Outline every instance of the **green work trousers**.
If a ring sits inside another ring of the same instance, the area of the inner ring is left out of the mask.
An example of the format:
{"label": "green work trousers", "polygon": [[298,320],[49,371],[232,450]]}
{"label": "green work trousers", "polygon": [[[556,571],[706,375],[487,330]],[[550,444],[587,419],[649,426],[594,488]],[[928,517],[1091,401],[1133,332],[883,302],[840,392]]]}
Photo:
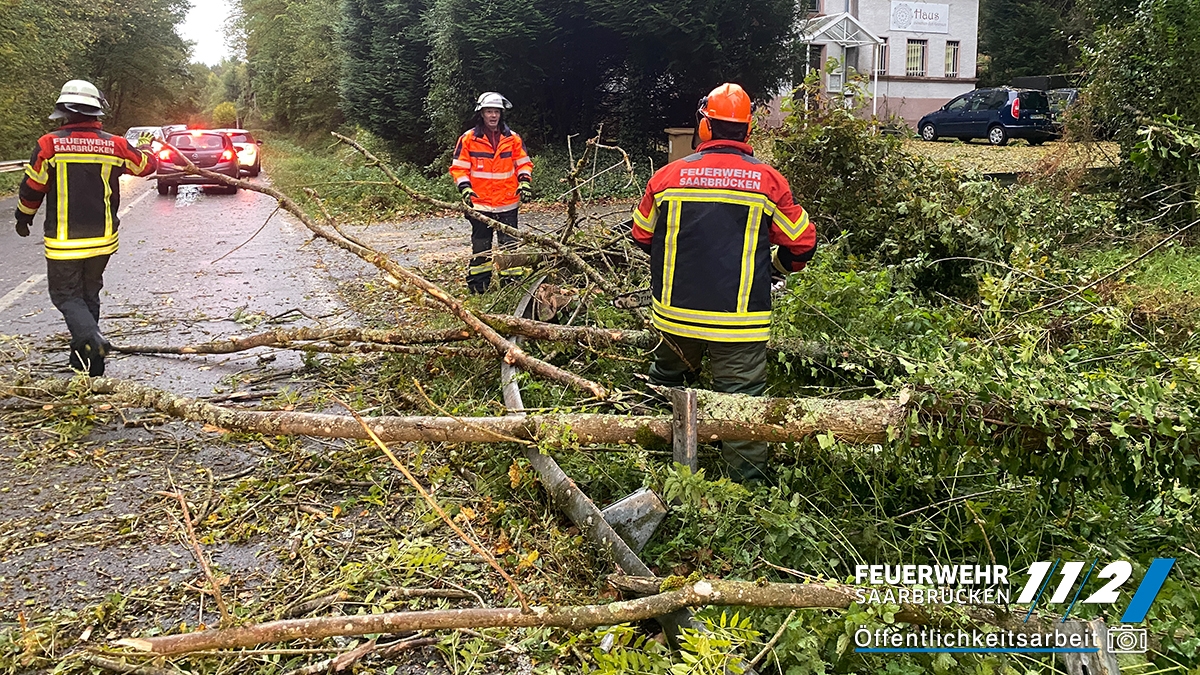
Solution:
{"label": "green work trousers", "polygon": [[[719,392],[745,394],[760,396],[766,388],[766,342],[718,342],[672,335],[663,333],[663,341],[656,349],[649,373],[651,381],[659,386],[678,387],[692,385],[698,381],[703,355],[708,351],[713,382],[712,389]],[[721,446],[722,458],[726,462],[731,479],[740,482],[767,479],[769,454],[766,442],[744,441],[722,441]]]}

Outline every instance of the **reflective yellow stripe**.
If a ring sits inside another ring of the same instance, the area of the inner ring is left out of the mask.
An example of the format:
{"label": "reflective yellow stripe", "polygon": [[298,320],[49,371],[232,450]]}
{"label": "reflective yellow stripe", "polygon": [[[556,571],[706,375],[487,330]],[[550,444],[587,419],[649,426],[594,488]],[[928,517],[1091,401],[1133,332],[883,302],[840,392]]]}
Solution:
{"label": "reflective yellow stripe", "polygon": [[778,271],[784,274],[790,274],[791,270],[785,268],[779,258],[779,246],[774,246],[772,249],[772,266]]}
{"label": "reflective yellow stripe", "polygon": [[25,165],[25,174],[32,180],[44,186],[49,181],[49,174],[46,168],[47,161],[42,161],[42,170],[39,172],[34,170],[33,164]]}
{"label": "reflective yellow stripe", "polygon": [[23,203],[18,200],[17,206],[20,211],[28,215],[35,215],[37,212],[37,208],[32,208],[26,207]]}
{"label": "reflective yellow stripe", "polygon": [[480,265],[474,266],[470,266],[468,270],[469,274],[478,274],[489,273],[493,271],[493,266],[490,262]]}
{"label": "reflective yellow stripe", "polygon": [[105,216],[105,237],[111,237],[113,233],[113,215],[111,205],[112,190],[110,181],[112,166],[105,163],[101,168],[101,177],[104,187],[104,192],[103,205]]}
{"label": "reflective yellow stripe", "polygon": [[47,248],[64,249],[77,249],[90,248],[109,245],[118,241],[118,234],[113,234],[108,236],[76,239],[52,239],[45,236],[44,241]]}
{"label": "reflective yellow stripe", "polygon": [[693,202],[697,201],[725,203],[761,208],[765,214],[772,215],[775,211],[775,205],[764,195],[756,193],[739,191],[690,188],[671,188],[655,195],[656,202],[669,201],[686,201]]}
{"label": "reflective yellow stripe", "polygon": [[674,320],[718,325],[741,326],[769,326],[771,311],[742,312],[738,313],[730,312],[718,312],[672,307],[652,299],[652,310],[665,318]]}
{"label": "reflective yellow stripe", "polygon": [[62,241],[45,238],[45,256],[50,259],[65,260],[83,259],[96,256],[115,253],[118,249],[119,243],[118,239],[115,235],[111,237],[94,238]]}
{"label": "reflective yellow stripe", "polygon": [[767,341],[770,336],[770,327],[751,329],[728,329],[700,326],[683,325],[669,321],[654,313],[652,317],[652,324],[660,331],[676,335],[720,342],[744,342]]}
{"label": "reflective yellow stripe", "polygon": [[502,276],[524,276],[528,272],[528,268],[522,267],[512,267],[500,270],[499,273]]}
{"label": "reflective yellow stripe", "polygon": [[67,225],[68,209],[67,170],[68,163],[55,163],[56,172],[57,218],[56,239],[61,241],[68,239],[68,229]]}
{"label": "reflective yellow stripe", "polygon": [[632,218],[635,224],[648,232],[653,233],[655,220],[657,219],[657,203],[652,208],[649,217],[643,217],[640,212],[640,208],[635,208],[633,212]]}
{"label": "reflective yellow stripe", "polygon": [[141,163],[135,163],[127,158],[125,161],[125,165],[131,172],[136,174],[139,173],[145,169],[148,163],[149,158],[147,154],[138,152],[141,156]]}
{"label": "reflective yellow stripe", "polygon": [[745,237],[741,262],[741,275],[737,298],[736,312],[740,314],[748,312],[748,306],[754,278],[755,266],[755,256],[757,249],[757,236],[762,217],[762,209],[753,206],[749,211],[745,228]]}
{"label": "reflective yellow stripe", "polygon": [[45,257],[49,259],[60,260],[75,260],[114,254],[118,249],[118,244],[114,242],[110,246],[92,249],[61,251],[46,248]]}
{"label": "reflective yellow stripe", "polygon": [[807,211],[804,212],[800,221],[795,223],[791,221],[780,211],[775,211],[773,215],[773,222],[778,225],[791,240],[796,240],[809,227],[809,221]]}
{"label": "reflective yellow stripe", "polygon": [[662,283],[662,302],[666,305],[670,305],[673,286],[673,278],[676,263],[678,238],[680,226],[680,215],[681,209],[678,203],[672,204],[667,205],[668,220],[664,248],[664,263]]}

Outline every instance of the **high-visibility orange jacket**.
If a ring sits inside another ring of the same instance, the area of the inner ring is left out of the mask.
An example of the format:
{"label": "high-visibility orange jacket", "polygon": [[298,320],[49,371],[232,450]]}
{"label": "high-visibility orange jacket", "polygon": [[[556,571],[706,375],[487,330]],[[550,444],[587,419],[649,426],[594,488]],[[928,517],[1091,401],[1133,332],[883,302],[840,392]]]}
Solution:
{"label": "high-visibility orange jacket", "polygon": [[784,274],[802,269],[816,250],[816,233],[804,208],[794,203],[788,182],[776,170],[753,157],[749,144],[717,139],[700,145],[696,153],[666,165],[651,178],[641,201],[633,213],[632,237],[651,257],[652,324],[664,333],[721,342],[762,342],[769,338],[771,315],[771,267]]}
{"label": "high-visibility orange jacket", "polygon": [[131,147],[125,139],[102,131],[99,121],[65,125],[41,137],[26,168],[19,192],[18,211],[33,216],[44,200],[48,199],[44,230],[45,256],[50,259],[73,260],[114,253],[118,247],[119,176],[127,172],[137,176],[146,176],[155,172],[157,163],[153,155]]}
{"label": "high-visibility orange jacket", "polygon": [[521,138],[506,125],[502,125],[495,135],[495,145],[481,125],[462,134],[456,146],[452,163],[449,171],[459,189],[469,186],[479,195],[473,200],[475,209],[481,211],[496,212],[509,211],[518,207],[519,199],[516,192],[519,182],[531,180],[533,165],[524,148]]}

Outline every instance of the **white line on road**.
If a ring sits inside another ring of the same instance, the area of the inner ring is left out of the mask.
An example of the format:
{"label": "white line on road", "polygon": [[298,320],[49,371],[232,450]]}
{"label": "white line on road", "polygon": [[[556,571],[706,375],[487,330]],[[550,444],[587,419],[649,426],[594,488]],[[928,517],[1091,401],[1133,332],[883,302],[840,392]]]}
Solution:
{"label": "white line on road", "polygon": [[[0,298],[0,312],[4,311],[14,304],[33,287],[42,281],[46,278],[46,274],[35,274],[19,284],[12,290]],[[147,196],[155,192],[148,189],[132,201],[120,209],[118,213],[118,218],[122,217]]]}
{"label": "white line on road", "polygon": [[46,274],[34,274],[2,297],[0,297],[0,312],[5,311],[33,287],[46,278]]}

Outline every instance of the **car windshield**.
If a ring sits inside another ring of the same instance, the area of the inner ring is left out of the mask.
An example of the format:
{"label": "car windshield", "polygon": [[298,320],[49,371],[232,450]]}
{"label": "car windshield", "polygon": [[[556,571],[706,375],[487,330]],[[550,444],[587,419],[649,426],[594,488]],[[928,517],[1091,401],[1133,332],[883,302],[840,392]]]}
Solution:
{"label": "car windshield", "polygon": [[1049,103],[1045,92],[1039,91],[1026,91],[1019,94],[1022,109],[1033,111],[1049,111]]}
{"label": "car windshield", "polygon": [[212,134],[193,135],[189,134],[181,134],[171,137],[170,144],[181,150],[210,150],[221,149],[224,145],[222,137],[218,135]]}
{"label": "car windshield", "polygon": [[231,141],[235,143],[251,143],[250,137],[246,134],[229,134]]}

